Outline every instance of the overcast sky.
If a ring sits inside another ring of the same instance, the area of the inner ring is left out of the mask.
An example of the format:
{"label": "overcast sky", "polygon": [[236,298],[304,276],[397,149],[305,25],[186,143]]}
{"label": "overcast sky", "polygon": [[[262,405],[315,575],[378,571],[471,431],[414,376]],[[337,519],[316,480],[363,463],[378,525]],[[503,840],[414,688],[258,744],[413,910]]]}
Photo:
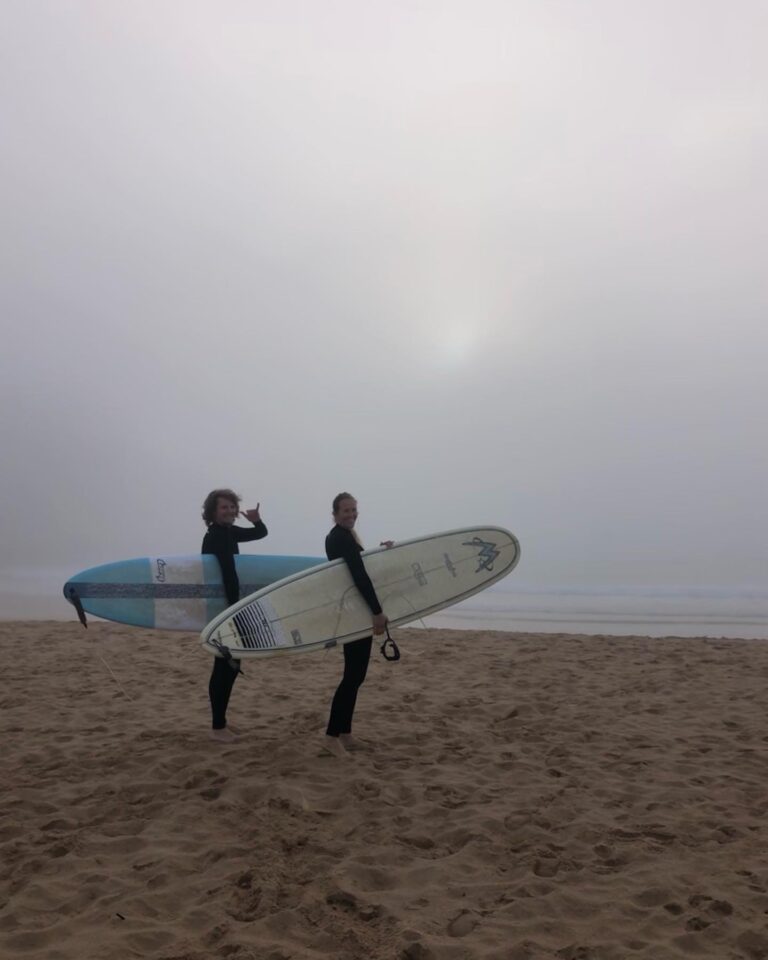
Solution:
{"label": "overcast sky", "polygon": [[768,572],[767,321],[768,9],[762,0],[424,0],[241,0],[5,0],[0,45],[0,225],[1,577],[7,584],[55,566],[68,571],[136,555],[196,553],[203,534],[200,503],[213,486],[233,486],[251,507],[259,501],[271,535],[258,550],[321,555],[333,495],[346,488],[360,499],[360,534],[368,544],[478,523],[506,525],[522,540],[523,558],[514,576],[525,584],[764,584]]}

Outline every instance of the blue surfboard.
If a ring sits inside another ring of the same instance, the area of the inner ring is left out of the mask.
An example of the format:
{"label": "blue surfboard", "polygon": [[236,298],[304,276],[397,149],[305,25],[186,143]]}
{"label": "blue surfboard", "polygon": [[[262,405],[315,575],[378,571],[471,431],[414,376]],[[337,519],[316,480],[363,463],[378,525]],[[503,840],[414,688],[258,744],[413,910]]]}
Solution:
{"label": "blue surfboard", "polygon": [[[146,557],[105,564],[84,570],[67,581],[63,589],[65,598],[79,610],[107,620],[147,628],[190,631],[200,631],[215,617],[228,607],[218,561],[214,555],[191,555],[187,556]],[[325,562],[325,558],[282,555],[239,555],[234,558],[243,597],[286,577]]]}

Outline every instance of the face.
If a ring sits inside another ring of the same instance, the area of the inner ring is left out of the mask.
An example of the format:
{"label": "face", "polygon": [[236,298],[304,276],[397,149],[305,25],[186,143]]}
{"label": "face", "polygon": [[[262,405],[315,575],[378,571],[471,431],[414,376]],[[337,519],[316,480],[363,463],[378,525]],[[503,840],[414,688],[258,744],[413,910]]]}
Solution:
{"label": "face", "polygon": [[238,505],[227,498],[222,497],[218,497],[216,505],[214,520],[217,524],[224,525],[232,525],[237,518],[239,510]]}
{"label": "face", "polygon": [[353,529],[358,516],[357,501],[353,498],[345,498],[339,503],[337,511],[334,515],[334,519],[338,525],[347,529]]}

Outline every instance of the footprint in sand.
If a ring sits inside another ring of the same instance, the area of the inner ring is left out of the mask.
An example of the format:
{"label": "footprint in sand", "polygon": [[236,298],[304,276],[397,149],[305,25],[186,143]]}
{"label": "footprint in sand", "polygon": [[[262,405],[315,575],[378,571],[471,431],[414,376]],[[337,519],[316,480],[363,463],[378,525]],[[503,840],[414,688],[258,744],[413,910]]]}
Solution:
{"label": "footprint in sand", "polygon": [[217,776],[218,772],[210,769],[206,769],[195,773],[185,781],[184,786],[185,789],[195,789],[204,783],[213,781]]}
{"label": "footprint in sand", "polygon": [[722,915],[730,915],[733,911],[733,907],[728,901],[718,900],[703,894],[695,894],[690,897],[688,901],[689,906],[696,908],[705,908],[708,912]]}
{"label": "footprint in sand", "polygon": [[480,922],[480,917],[476,914],[470,911],[462,911],[457,917],[450,921],[448,925],[447,930],[449,936],[458,938],[466,936],[474,930]]}
{"label": "footprint in sand", "polygon": [[678,916],[685,912],[684,907],[676,902],[670,902],[664,905],[664,909],[674,916]]}
{"label": "footprint in sand", "polygon": [[235,901],[231,908],[227,910],[227,914],[235,920],[242,923],[255,921],[258,917],[262,901],[262,891],[260,887],[249,888],[235,894]]}
{"label": "footprint in sand", "polygon": [[665,905],[665,909],[674,914],[683,912],[683,908],[678,904],[673,904],[670,900],[671,893],[668,889],[652,887],[640,892],[632,898],[638,905],[645,907],[655,907]]}
{"label": "footprint in sand", "polygon": [[326,903],[333,907],[338,907],[356,916],[365,921],[370,921],[378,918],[381,914],[381,907],[375,904],[370,904],[360,903],[356,897],[350,892],[339,889],[330,892],[326,897]]}
{"label": "footprint in sand", "polygon": [[435,847],[435,843],[433,839],[426,835],[413,835],[402,834],[396,835],[395,839],[404,844],[423,851],[431,850]]}
{"label": "footprint in sand", "polygon": [[398,960],[433,960],[434,954],[428,947],[419,942],[415,942],[407,945],[398,956]]}
{"label": "footprint in sand", "polygon": [[557,859],[551,858],[541,858],[536,860],[533,866],[532,871],[536,876],[544,878],[550,878],[555,876],[558,872],[560,868],[560,863]]}

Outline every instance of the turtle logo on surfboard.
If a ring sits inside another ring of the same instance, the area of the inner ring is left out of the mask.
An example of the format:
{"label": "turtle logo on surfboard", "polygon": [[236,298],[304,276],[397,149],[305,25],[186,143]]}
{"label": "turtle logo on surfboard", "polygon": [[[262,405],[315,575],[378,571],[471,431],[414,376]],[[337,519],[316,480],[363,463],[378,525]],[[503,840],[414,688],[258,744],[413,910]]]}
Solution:
{"label": "turtle logo on surfboard", "polygon": [[492,572],[494,562],[499,555],[499,550],[496,549],[496,544],[491,542],[485,541],[476,536],[470,541],[463,542],[463,545],[470,546],[475,546],[480,548],[478,555],[479,564],[475,572],[478,573],[484,570]]}

